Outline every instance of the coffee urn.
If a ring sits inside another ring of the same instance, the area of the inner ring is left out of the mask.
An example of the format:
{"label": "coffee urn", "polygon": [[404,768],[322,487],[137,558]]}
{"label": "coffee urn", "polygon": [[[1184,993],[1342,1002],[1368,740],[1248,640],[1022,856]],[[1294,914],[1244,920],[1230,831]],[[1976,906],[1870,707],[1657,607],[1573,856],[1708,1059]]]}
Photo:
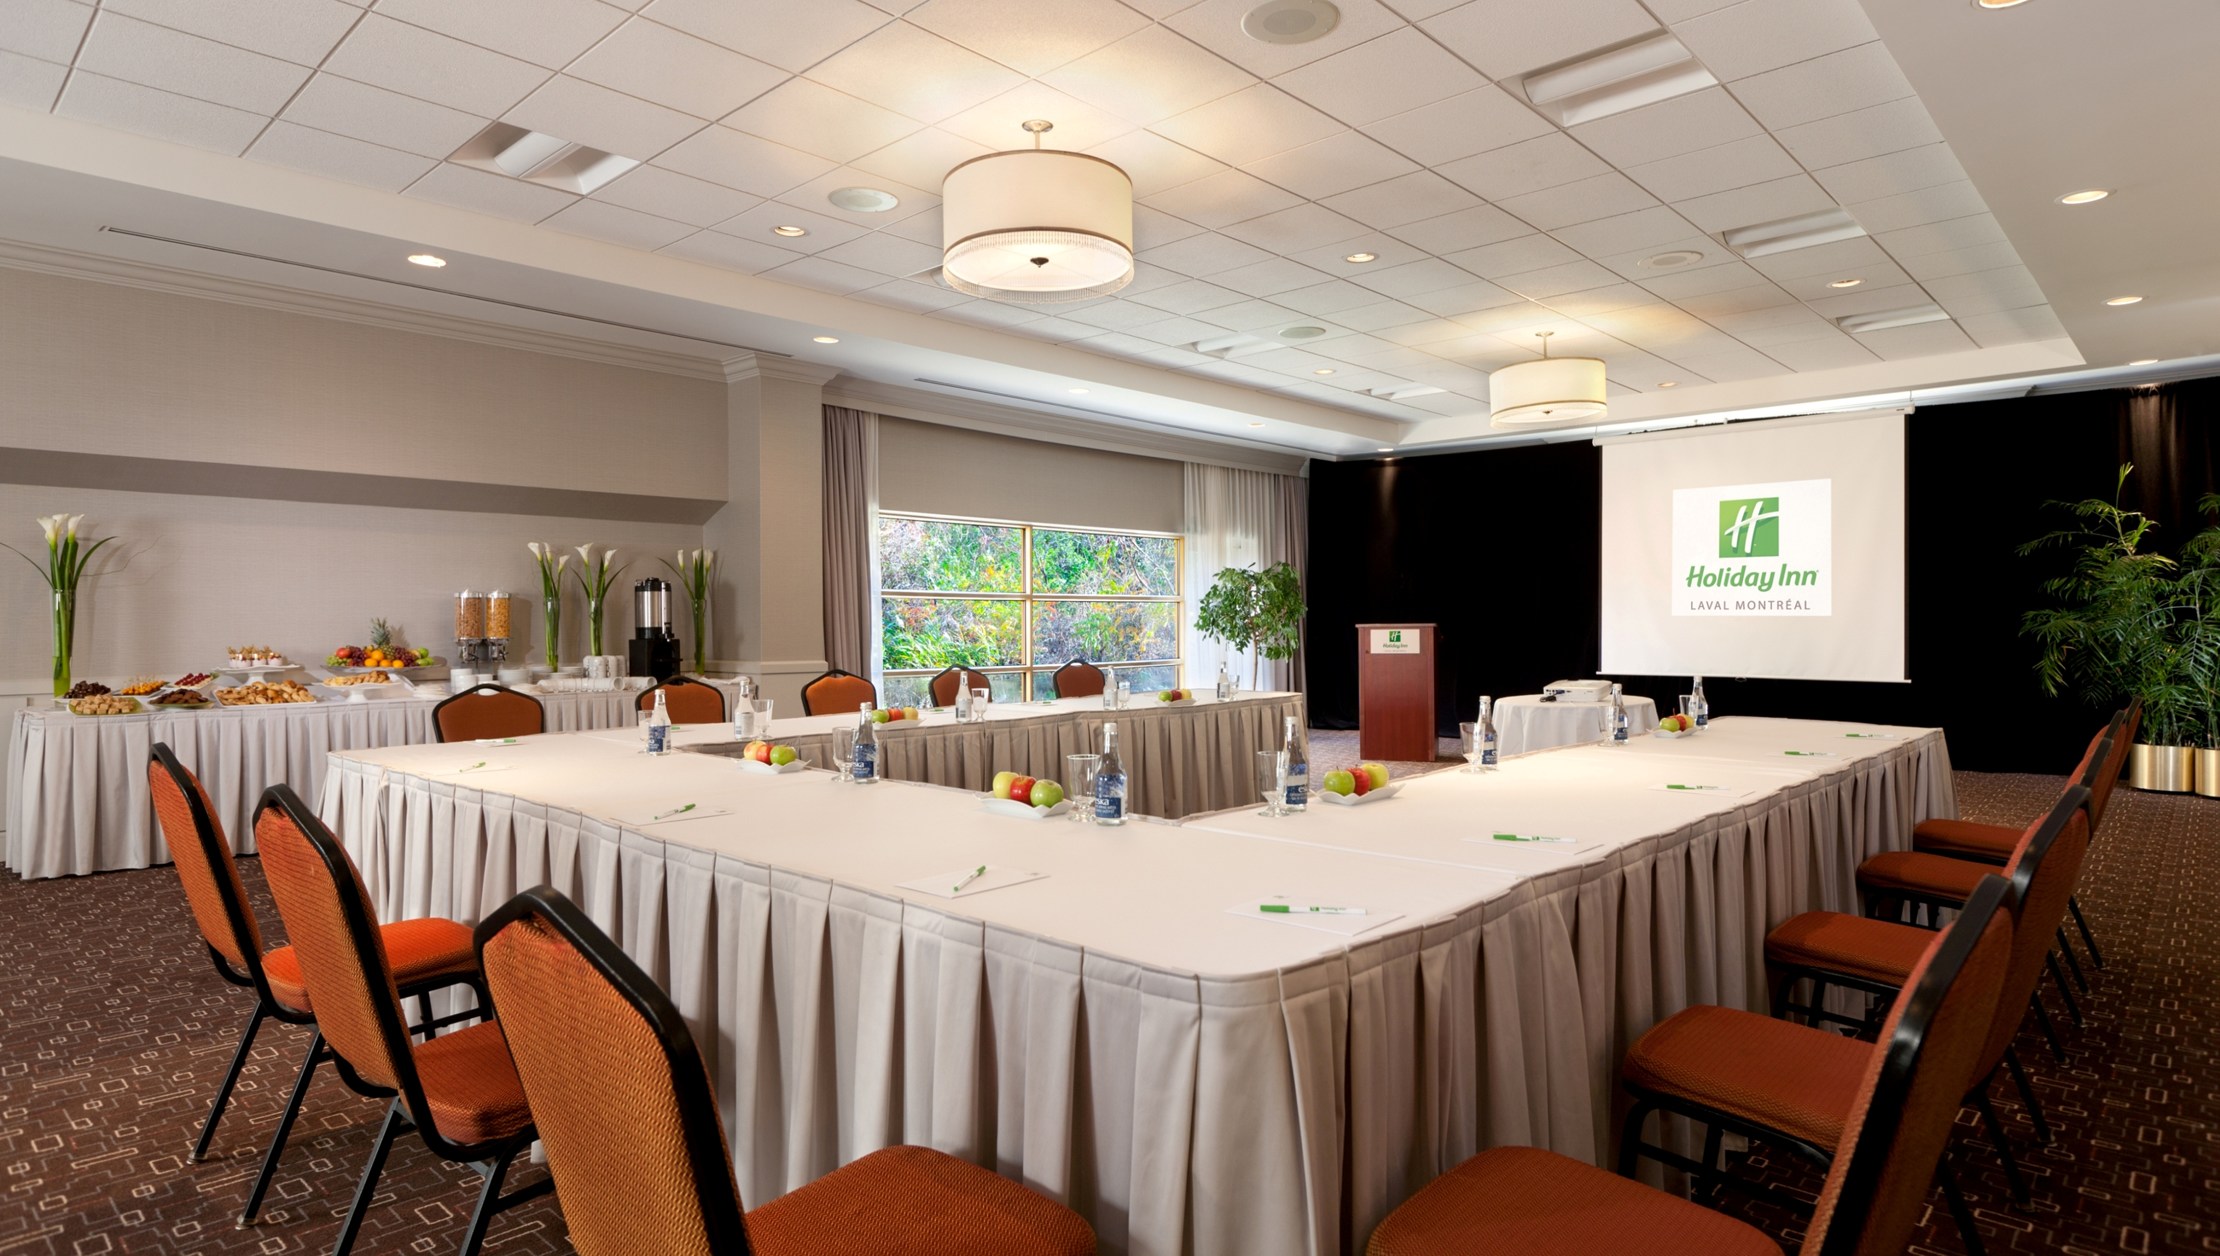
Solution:
{"label": "coffee urn", "polygon": [[680,671],[680,643],[672,626],[671,585],[659,577],[648,577],[635,584],[635,636],[629,643],[629,673],[634,676],[648,676],[659,682],[667,680]]}

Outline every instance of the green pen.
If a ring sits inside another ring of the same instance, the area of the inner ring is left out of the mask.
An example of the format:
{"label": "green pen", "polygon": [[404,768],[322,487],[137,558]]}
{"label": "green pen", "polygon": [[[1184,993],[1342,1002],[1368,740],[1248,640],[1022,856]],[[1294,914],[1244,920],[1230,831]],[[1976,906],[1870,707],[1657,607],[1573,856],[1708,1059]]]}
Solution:
{"label": "green pen", "polygon": [[659,820],[687,813],[694,809],[697,804],[689,803],[678,808],[655,815],[650,819]]}
{"label": "green pen", "polygon": [[1669,783],[1664,787],[1670,790],[1687,791],[1722,791],[1725,787],[1713,785],[1679,784]]}
{"label": "green pen", "polygon": [[972,873],[967,876],[963,880],[953,887],[951,893],[959,893],[984,875],[987,870],[987,865],[981,865]]}
{"label": "green pen", "polygon": [[1836,757],[1829,752],[1817,752],[1802,750],[1784,750],[1784,755],[1796,757]]}
{"label": "green pen", "polygon": [[1574,839],[1565,837],[1522,835],[1507,833],[1494,833],[1493,839],[1499,841],[1562,844],[1571,844]]}
{"label": "green pen", "polygon": [[521,743],[521,738],[513,737],[500,738],[477,739],[475,744],[484,745],[513,745]]}
{"label": "green pen", "polygon": [[1366,909],[1358,907],[1320,906],[1307,906],[1299,907],[1288,904],[1268,904],[1259,905],[1259,912],[1284,914],[1299,912],[1340,915],[1366,915]]}
{"label": "green pen", "polygon": [[460,769],[457,774],[467,773],[487,767],[487,761],[479,761],[471,765]]}

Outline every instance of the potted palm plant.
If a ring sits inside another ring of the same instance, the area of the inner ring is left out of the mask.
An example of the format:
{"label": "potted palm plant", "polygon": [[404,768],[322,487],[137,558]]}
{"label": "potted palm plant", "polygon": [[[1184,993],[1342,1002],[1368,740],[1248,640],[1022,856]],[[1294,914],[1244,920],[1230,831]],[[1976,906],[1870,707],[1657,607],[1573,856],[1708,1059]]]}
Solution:
{"label": "potted palm plant", "polygon": [[[2179,614],[2177,637],[2183,661],[2184,676],[2190,687],[2192,714],[2186,734],[2195,754],[2195,789],[2204,796],[2220,797],[2220,525],[2209,525],[2183,546],[2176,583]],[[2220,493],[2206,495],[2198,505],[2207,518],[2220,514]]]}
{"label": "potted palm plant", "polygon": [[2066,551],[2072,561],[2067,573],[2045,581],[2041,588],[2060,604],[2026,612],[2021,630],[2040,644],[2037,674],[2044,691],[2055,696],[2070,685],[2100,709],[2140,697],[2144,705],[2140,736],[2130,755],[2130,783],[2141,789],[2181,793],[2193,787],[2195,758],[2193,740],[2211,719],[2209,689],[2200,689],[2195,667],[2196,651],[2184,646],[2185,588],[2178,563],[2143,546],[2155,522],[2117,504],[2133,465],[2121,466],[2113,499],[2050,504],[2071,514],[2074,524],[2021,546],[2023,556],[2054,548]]}
{"label": "potted palm plant", "polygon": [[1258,688],[1261,659],[1291,659],[1298,645],[1302,616],[1307,612],[1296,571],[1287,563],[1281,562],[1261,571],[1251,567],[1221,569],[1197,610],[1196,629],[1202,635],[1250,654],[1252,665],[1251,689]]}

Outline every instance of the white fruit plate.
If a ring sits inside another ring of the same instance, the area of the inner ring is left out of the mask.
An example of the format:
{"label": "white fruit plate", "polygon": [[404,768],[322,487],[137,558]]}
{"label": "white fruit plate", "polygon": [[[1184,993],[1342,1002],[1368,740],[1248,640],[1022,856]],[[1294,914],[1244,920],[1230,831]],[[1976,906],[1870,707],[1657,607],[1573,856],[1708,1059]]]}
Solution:
{"label": "white fruit plate", "polygon": [[771,765],[752,759],[742,758],[737,761],[742,770],[757,774],[789,774],[801,772],[809,768],[811,761],[805,758],[798,758],[791,763],[783,765]]}
{"label": "white fruit plate", "polygon": [[1654,736],[1667,739],[1677,739],[1694,735],[1694,730],[1679,732],[1659,728],[1652,731]]}
{"label": "white fruit plate", "polygon": [[982,808],[994,814],[1021,819],[1044,820],[1068,814],[1071,809],[1071,800],[1067,798],[1050,807],[1038,807],[1008,799],[998,799],[989,797],[982,800]]}
{"label": "white fruit plate", "polygon": [[1392,782],[1387,785],[1375,787],[1363,795],[1344,795],[1322,789],[1315,792],[1318,796],[1331,803],[1346,806],[1356,806],[1394,796],[1401,789],[1401,782]]}
{"label": "white fruit plate", "polygon": [[1192,698],[1171,701],[1155,700],[1143,703],[1135,703],[1128,706],[1137,706],[1142,708],[1153,707],[1163,708],[1192,706],[1196,704],[1196,699]]}

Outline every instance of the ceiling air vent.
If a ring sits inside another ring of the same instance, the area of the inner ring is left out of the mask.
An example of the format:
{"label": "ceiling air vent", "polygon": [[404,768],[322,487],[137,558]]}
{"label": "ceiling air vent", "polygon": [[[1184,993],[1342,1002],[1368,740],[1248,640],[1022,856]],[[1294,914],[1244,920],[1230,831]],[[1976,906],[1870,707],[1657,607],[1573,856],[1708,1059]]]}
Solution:
{"label": "ceiling air vent", "polygon": [[1671,34],[1663,32],[1527,74],[1519,82],[1531,104],[1560,125],[1570,126],[1634,109],[1716,85],[1719,81]]}
{"label": "ceiling air vent", "polygon": [[1745,258],[1759,257],[1862,236],[1868,234],[1847,211],[1837,208],[1727,230],[1722,235],[1723,240]]}
{"label": "ceiling air vent", "polygon": [[589,194],[641,163],[637,160],[595,149],[552,135],[497,122],[490,125],[456,151],[450,159],[460,164],[583,195]]}
{"label": "ceiling air vent", "polygon": [[1914,306],[1840,317],[1834,320],[1843,331],[1855,334],[1917,325],[1948,320],[1952,316],[1932,302]]}

